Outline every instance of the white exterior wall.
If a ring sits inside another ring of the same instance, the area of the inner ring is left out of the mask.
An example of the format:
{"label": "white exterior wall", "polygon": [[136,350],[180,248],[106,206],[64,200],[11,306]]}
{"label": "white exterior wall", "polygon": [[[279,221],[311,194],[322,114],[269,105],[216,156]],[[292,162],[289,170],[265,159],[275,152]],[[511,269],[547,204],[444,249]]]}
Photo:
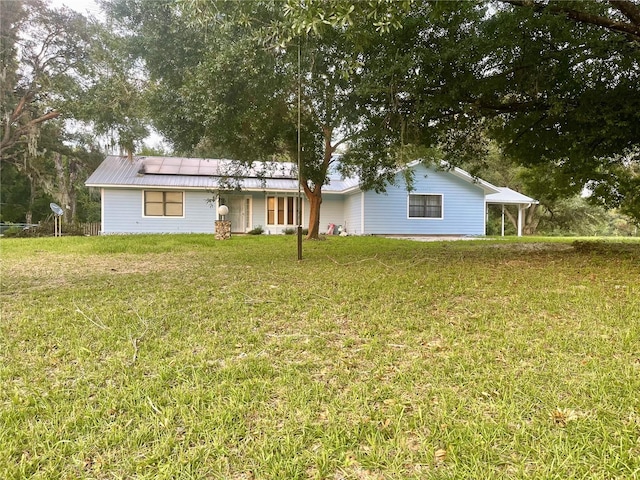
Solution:
{"label": "white exterior wall", "polygon": [[256,228],[260,226],[266,229],[266,195],[263,193],[253,193],[252,196],[252,223],[251,221],[252,228]]}
{"label": "white exterior wall", "polygon": [[408,218],[408,193],[402,179],[398,179],[397,186],[390,186],[385,194],[377,194],[373,192],[365,192],[365,234],[466,235],[485,235],[484,192],[479,186],[459,178],[448,172],[432,170],[421,165],[416,166],[412,194],[443,194],[443,219],[419,218]]}
{"label": "white exterior wall", "polygon": [[[254,204],[253,213],[253,227],[262,226],[265,232],[269,234],[282,234],[287,229],[297,228],[297,217],[294,212],[293,225],[269,225],[267,222],[267,197],[271,196],[280,197],[294,197],[294,206],[297,201],[297,192],[262,192],[253,194],[253,200]],[[303,228],[307,228],[308,222],[308,212],[309,206],[303,193],[302,220],[302,224]]]}
{"label": "white exterior wall", "polygon": [[347,232],[351,235],[359,235],[363,233],[362,230],[362,192],[358,191],[347,195],[344,202],[344,214],[347,225]]}
{"label": "white exterior wall", "polygon": [[[262,192],[253,194],[253,222],[254,227],[260,225],[270,234],[281,234],[286,228],[294,228],[296,225],[271,225],[267,224],[267,196],[292,196],[291,192]],[[320,212],[320,233],[326,232],[329,223],[333,223],[337,226],[343,224],[345,219],[344,214],[344,201],[342,195],[324,194]],[[303,228],[308,228],[309,220],[309,203],[303,193],[302,222]],[[294,224],[298,219],[294,217]]]}
{"label": "white exterior wall", "polygon": [[[337,234],[338,226],[343,225],[345,221],[344,200],[342,195],[330,194],[324,193],[320,210],[320,224],[319,229],[320,233],[326,233],[328,228],[329,224],[333,223],[335,226],[335,234]],[[307,225],[309,221],[308,216],[308,209],[307,212],[307,217],[304,221]]]}
{"label": "white exterior wall", "polygon": [[206,201],[213,197],[210,193],[203,191],[184,191],[184,217],[144,217],[143,212],[144,202],[142,189],[110,189],[104,188],[102,196],[102,233],[107,234],[130,233],[214,233],[214,223],[216,219],[216,212],[214,206]]}

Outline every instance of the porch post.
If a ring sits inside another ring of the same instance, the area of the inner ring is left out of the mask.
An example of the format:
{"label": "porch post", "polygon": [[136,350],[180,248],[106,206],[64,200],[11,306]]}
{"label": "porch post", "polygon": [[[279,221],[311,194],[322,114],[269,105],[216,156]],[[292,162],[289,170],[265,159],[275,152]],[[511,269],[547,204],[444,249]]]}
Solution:
{"label": "porch post", "polygon": [[501,222],[501,236],[504,237],[505,231],[505,207],[503,203],[501,206],[502,207]]}
{"label": "porch post", "polygon": [[522,216],[523,210],[522,205],[518,204],[518,237],[521,237],[522,235],[522,230],[523,224],[522,226],[523,214]]}

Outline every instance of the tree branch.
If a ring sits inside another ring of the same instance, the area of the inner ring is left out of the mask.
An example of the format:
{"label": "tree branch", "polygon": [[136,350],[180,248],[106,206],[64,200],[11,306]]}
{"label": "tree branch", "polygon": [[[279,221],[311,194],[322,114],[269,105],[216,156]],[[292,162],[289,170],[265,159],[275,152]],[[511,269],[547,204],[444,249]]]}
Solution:
{"label": "tree branch", "polygon": [[580,23],[585,23],[601,27],[613,31],[626,34],[632,37],[636,40],[640,41],[640,23],[635,22],[634,18],[640,15],[640,11],[632,2],[625,0],[609,0],[609,3],[614,6],[630,19],[632,23],[620,22],[607,17],[593,14],[583,11],[556,4],[545,4],[539,3],[534,0],[499,0],[505,3],[518,7],[530,8],[537,12],[548,12],[557,15],[563,15],[570,19]]}
{"label": "tree branch", "polygon": [[30,121],[15,129],[11,129],[11,123],[7,123],[5,126],[5,134],[0,144],[0,153],[4,158],[4,152],[16,144],[21,136],[29,131],[33,127],[47,121],[60,116],[60,111],[53,110]]}
{"label": "tree branch", "polygon": [[503,113],[512,113],[525,112],[538,111],[545,112],[550,107],[543,102],[535,101],[524,101],[520,102],[516,101],[506,103],[498,102],[494,102],[485,99],[481,99],[476,102],[477,106],[482,109]]}
{"label": "tree branch", "polygon": [[628,0],[609,0],[609,3],[620,11],[624,15],[635,25],[640,27],[640,7],[634,3]]}

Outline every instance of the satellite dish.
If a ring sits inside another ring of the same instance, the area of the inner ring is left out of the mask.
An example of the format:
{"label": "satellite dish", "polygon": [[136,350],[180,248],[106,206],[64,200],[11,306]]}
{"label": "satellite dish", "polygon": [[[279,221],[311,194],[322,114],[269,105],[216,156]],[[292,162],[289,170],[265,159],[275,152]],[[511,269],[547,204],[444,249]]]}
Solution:
{"label": "satellite dish", "polygon": [[64,213],[64,211],[60,206],[55,203],[50,203],[50,207],[54,214],[58,216],[62,216]]}

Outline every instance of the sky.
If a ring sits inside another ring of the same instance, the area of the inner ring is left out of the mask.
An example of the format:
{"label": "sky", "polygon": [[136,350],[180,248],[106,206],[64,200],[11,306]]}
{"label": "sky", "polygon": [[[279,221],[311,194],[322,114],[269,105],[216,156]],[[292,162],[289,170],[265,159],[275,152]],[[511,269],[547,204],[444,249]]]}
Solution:
{"label": "sky", "polygon": [[89,14],[97,17],[101,17],[101,12],[100,8],[97,3],[93,0],[49,0],[51,5],[56,7],[61,6],[66,6],[71,9],[79,12],[83,14]]}

